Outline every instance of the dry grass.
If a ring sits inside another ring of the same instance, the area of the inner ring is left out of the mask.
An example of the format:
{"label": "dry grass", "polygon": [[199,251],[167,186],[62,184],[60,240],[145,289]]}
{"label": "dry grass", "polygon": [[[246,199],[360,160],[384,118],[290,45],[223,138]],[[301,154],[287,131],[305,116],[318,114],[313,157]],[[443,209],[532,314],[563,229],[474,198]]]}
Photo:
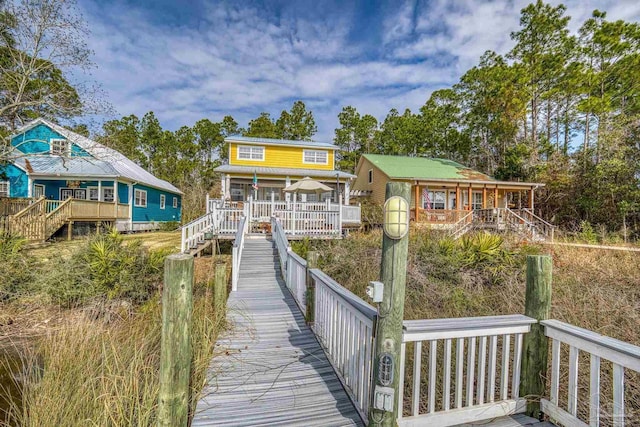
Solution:
{"label": "dry grass", "polygon": [[[21,389],[22,400],[13,404],[10,424],[25,426],[72,426],[79,425],[114,426],[148,426],[156,423],[156,409],[159,383],[158,376],[160,349],[161,309],[158,296],[132,312],[128,310],[106,321],[104,317],[94,319],[81,310],[67,310],[63,320],[56,322],[56,327],[46,330],[36,344],[23,349],[20,359],[22,375],[15,384]],[[212,258],[196,259],[196,280],[192,334],[191,404],[193,409],[206,380],[206,371],[212,355],[216,338],[224,326],[224,310],[215,310],[207,296],[207,281],[212,278]]]}

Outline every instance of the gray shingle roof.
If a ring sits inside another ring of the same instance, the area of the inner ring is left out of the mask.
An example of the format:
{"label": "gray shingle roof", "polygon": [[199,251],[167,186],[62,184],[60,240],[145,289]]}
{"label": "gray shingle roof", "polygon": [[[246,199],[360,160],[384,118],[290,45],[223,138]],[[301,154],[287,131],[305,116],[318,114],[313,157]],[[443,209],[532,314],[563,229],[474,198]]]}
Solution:
{"label": "gray shingle roof", "polygon": [[[103,170],[104,166],[97,166],[97,162],[107,163],[116,173],[110,176],[125,178],[131,181],[176,193],[182,194],[182,192],[170,183],[156,177],[129,159],[119,152],[49,121],[40,118],[31,122],[16,132],[21,133],[39,124],[43,124],[49,127],[64,137],[71,142],[77,145],[95,157],[93,166],[80,162],[72,166],[75,168],[82,168],[91,169],[98,173]],[[52,174],[58,173],[67,174],[67,170],[63,169],[55,170],[52,169]],[[46,167],[53,168],[57,165],[53,162]],[[64,159],[66,160],[77,159],[78,157]],[[39,158],[46,158],[49,156],[43,156]]]}
{"label": "gray shingle roof", "polygon": [[309,147],[329,149],[337,149],[340,148],[330,143],[317,141],[295,140],[276,139],[268,138],[245,137],[243,136],[235,135],[225,138],[225,142],[236,142],[252,144],[284,145],[303,147]]}
{"label": "gray shingle roof", "polygon": [[303,177],[305,176],[321,178],[335,178],[337,174],[338,177],[344,179],[353,178],[357,177],[355,175],[340,171],[332,170],[317,170],[311,169],[289,168],[263,167],[248,166],[228,165],[222,165],[214,169],[216,172],[229,173],[244,173],[248,175],[252,175],[255,173],[258,175],[299,176]]}
{"label": "gray shingle roof", "polygon": [[108,178],[115,178],[119,176],[118,172],[109,163],[89,157],[73,157],[65,158],[57,156],[27,156],[20,157],[15,160],[16,165],[31,174],[38,175],[51,175],[80,176]]}

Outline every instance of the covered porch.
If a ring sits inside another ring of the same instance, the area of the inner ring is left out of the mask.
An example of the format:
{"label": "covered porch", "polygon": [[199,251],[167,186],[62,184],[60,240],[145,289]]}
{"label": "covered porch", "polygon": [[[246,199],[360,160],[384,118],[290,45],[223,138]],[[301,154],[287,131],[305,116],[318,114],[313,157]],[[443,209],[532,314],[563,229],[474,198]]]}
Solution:
{"label": "covered porch", "polygon": [[411,213],[411,219],[417,222],[441,226],[445,228],[457,223],[467,217],[471,212],[497,208],[534,211],[535,205],[535,190],[543,185],[535,183],[471,181],[435,181],[415,181],[412,186]]}

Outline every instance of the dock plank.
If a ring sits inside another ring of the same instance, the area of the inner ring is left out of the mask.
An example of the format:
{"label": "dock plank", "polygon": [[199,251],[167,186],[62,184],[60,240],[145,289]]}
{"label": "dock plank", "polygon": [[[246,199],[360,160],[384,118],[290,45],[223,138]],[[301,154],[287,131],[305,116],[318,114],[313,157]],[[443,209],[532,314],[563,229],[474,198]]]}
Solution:
{"label": "dock plank", "polygon": [[363,426],[362,421],[316,339],[283,282],[272,241],[265,239],[248,239],[244,248],[237,291],[231,294],[228,301],[229,318],[233,325],[232,331],[220,341],[220,347],[225,348],[225,353],[213,360],[208,373],[209,381],[197,406],[192,426],[279,426]]}

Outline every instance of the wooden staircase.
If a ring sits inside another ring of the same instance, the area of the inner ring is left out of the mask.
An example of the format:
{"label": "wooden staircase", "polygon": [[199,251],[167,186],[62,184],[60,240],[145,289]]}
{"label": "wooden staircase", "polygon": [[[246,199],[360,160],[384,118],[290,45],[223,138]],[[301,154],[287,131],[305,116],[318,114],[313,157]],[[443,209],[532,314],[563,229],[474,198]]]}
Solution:
{"label": "wooden staircase", "polygon": [[484,230],[500,232],[512,232],[518,235],[523,239],[534,242],[547,241],[553,241],[554,235],[554,226],[553,226],[527,209],[519,210],[512,210],[508,208],[496,208],[492,209],[483,209],[471,211],[457,222],[449,231],[449,236],[455,239],[457,239],[472,230]]}
{"label": "wooden staircase", "polygon": [[14,215],[8,216],[9,232],[20,235],[31,242],[43,242],[47,240],[67,222],[71,216],[72,212],[72,199],[68,199],[64,201],[47,200],[43,196]]}

